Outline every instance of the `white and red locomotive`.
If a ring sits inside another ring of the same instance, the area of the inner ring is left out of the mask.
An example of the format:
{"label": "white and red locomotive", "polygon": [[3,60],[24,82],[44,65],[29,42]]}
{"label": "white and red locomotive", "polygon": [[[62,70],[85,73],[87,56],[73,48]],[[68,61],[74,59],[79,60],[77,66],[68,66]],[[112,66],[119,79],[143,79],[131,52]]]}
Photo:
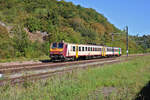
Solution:
{"label": "white and red locomotive", "polygon": [[97,45],[85,44],[76,44],[61,42],[57,43],[52,43],[50,47],[50,58],[53,60],[74,60],[82,58],[85,59],[95,58],[106,57],[121,56],[122,52],[121,54],[121,48],[117,47],[110,47]]}

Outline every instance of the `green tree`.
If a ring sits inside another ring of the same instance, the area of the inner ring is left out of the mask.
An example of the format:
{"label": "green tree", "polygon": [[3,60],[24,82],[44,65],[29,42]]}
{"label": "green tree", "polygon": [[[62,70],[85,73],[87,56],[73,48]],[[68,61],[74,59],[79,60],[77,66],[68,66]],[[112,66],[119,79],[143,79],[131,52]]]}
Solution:
{"label": "green tree", "polygon": [[25,49],[28,48],[28,47],[30,43],[30,41],[29,41],[27,33],[25,32],[23,26],[22,25],[19,25],[15,26],[16,27],[12,30],[13,38],[14,46],[17,51],[17,54],[19,54],[19,56],[25,56]]}

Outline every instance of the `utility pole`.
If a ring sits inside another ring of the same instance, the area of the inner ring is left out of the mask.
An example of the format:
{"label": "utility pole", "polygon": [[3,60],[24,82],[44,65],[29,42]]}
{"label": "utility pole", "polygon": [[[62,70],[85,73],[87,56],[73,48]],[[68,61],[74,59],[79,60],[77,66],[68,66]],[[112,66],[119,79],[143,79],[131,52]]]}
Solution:
{"label": "utility pole", "polygon": [[126,26],[126,48],[127,58],[128,56],[128,26]]}
{"label": "utility pole", "polygon": [[112,33],[112,43],[114,40],[114,33]]}
{"label": "utility pole", "polygon": [[114,37],[114,33],[112,33],[112,42],[111,42],[113,54],[114,56],[114,50],[113,45]]}
{"label": "utility pole", "polygon": [[[126,52],[128,58],[129,53],[128,55],[129,51],[128,53],[128,26],[125,27],[126,37]],[[111,33],[112,35],[112,42],[115,41],[117,40],[114,40],[114,35],[120,35],[120,33]]]}

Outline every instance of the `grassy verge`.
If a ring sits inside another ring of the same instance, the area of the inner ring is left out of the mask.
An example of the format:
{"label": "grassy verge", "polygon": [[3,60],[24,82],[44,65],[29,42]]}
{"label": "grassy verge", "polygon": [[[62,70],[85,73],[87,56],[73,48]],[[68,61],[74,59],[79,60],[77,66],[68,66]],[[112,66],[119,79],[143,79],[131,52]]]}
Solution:
{"label": "grassy verge", "polygon": [[16,58],[4,59],[0,59],[0,63],[10,62],[14,62],[19,61],[19,62],[28,61],[32,61],[30,60],[35,61],[44,60],[51,59],[47,56],[40,56],[42,57],[34,58],[28,58],[22,57]]}
{"label": "grassy verge", "polygon": [[[128,62],[124,62],[119,64],[105,65],[104,67],[90,68],[89,68],[85,70],[78,70],[74,71],[71,73],[67,73],[63,75],[59,75],[52,77],[45,81],[40,81],[35,83],[27,82],[20,86],[18,85],[12,87],[8,85],[5,86],[0,88],[0,100],[104,100],[133,100],[136,96],[139,91],[150,81],[150,56],[147,56],[143,57],[138,57]],[[114,88],[112,89],[112,93],[105,96],[108,93],[103,93],[109,91],[108,88]],[[105,87],[107,89],[104,91]]]}

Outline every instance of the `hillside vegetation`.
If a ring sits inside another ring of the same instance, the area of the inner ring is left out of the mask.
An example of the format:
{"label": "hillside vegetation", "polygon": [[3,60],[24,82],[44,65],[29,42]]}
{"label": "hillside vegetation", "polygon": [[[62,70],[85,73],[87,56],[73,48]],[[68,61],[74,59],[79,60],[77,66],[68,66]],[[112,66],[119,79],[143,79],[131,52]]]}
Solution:
{"label": "hillside vegetation", "polygon": [[[63,40],[66,42],[77,43],[81,43],[85,44],[90,43],[95,43],[110,46],[114,46],[121,47],[123,51],[124,54],[125,52],[125,34],[108,21],[103,15],[98,13],[94,9],[81,7],[80,5],[74,5],[73,3],[69,2],[53,0],[0,0],[0,21],[5,23],[8,26],[14,27],[9,31],[3,26],[0,26],[0,41],[2,41],[0,44],[0,59],[4,57],[4,58],[17,57],[38,57],[42,55],[47,55],[48,53],[49,43],[56,41],[56,42],[59,41]],[[38,33],[36,32],[39,31],[42,33],[40,34],[45,33],[47,34],[45,38],[44,37],[44,42],[34,41],[30,38],[28,33],[32,34],[31,36]],[[130,53],[133,53],[142,52],[143,49],[139,46],[133,41],[130,41],[129,44]],[[111,37],[111,32],[120,33],[120,35],[114,37],[114,40],[119,40],[117,41],[112,42]],[[24,30],[27,29],[27,31]]]}

